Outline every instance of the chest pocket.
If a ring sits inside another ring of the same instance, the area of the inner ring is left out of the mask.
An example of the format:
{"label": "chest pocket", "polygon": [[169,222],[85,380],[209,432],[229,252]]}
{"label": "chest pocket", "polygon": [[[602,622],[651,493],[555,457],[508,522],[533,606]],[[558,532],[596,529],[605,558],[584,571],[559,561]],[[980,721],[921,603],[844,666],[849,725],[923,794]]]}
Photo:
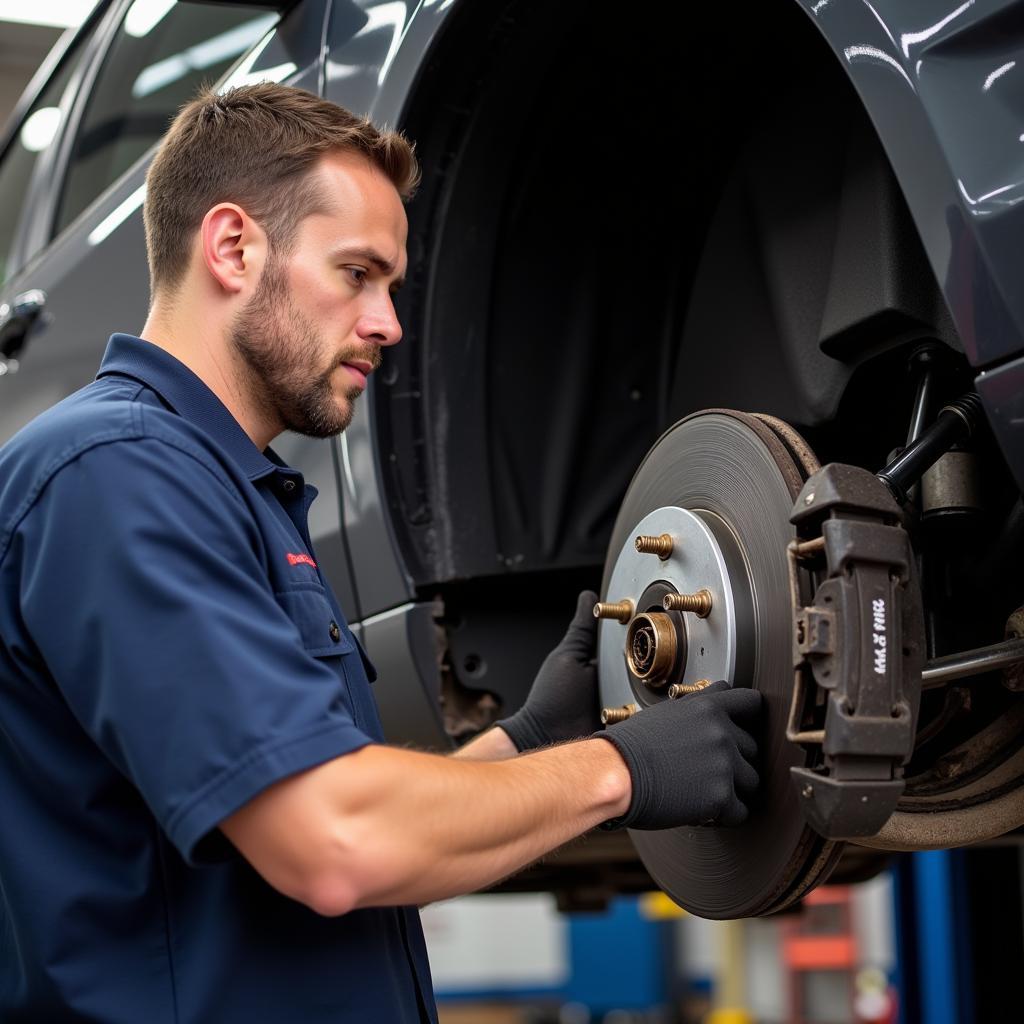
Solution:
{"label": "chest pocket", "polygon": [[348,627],[336,614],[324,590],[319,584],[311,583],[276,592],[275,596],[298,630],[306,653],[316,658],[327,659],[337,672],[343,689],[345,703],[355,723],[375,740],[382,741],[384,736],[375,702],[368,683],[376,679],[376,672],[365,652]]}
{"label": "chest pocket", "polygon": [[315,584],[277,592],[275,596],[288,616],[295,624],[300,634],[303,646],[310,655],[317,657],[349,654],[356,649],[350,633],[338,620],[322,588]]}

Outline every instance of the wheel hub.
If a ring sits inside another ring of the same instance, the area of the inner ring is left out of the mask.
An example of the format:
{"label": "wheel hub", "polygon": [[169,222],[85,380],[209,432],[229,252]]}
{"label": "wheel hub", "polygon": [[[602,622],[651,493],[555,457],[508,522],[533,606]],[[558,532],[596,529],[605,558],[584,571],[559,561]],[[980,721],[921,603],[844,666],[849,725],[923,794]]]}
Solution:
{"label": "wheel hub", "polygon": [[759,738],[761,789],[748,822],[737,828],[691,827],[630,833],[634,845],[655,881],[679,904],[703,918],[733,918],[772,913],[790,904],[828,875],[843,846],[826,840],[805,825],[790,779],[789,767],[805,765],[808,754],[785,738],[793,682],[792,641],[793,620],[786,549],[795,534],[788,517],[805,478],[819,467],[806,443],[783,422],[726,410],[694,414],[671,428],[648,453],[626,493],[611,539],[602,588],[603,601],[615,611],[600,617],[598,663],[602,701],[610,723],[670,698],[685,699],[712,679],[759,689],[765,698],[764,728]]}
{"label": "wheel hub", "polygon": [[[739,650],[751,644],[750,587],[737,544],[723,520],[709,512],[665,505],[644,516],[622,544],[614,564],[607,592],[616,609],[627,600],[636,612],[624,622],[612,615],[602,625],[598,651],[603,703],[622,706],[636,701],[643,707],[664,699],[671,685],[691,686],[699,681],[735,678]],[[704,590],[710,595],[711,610],[703,616],[695,612],[666,610],[664,600],[669,595],[692,595]],[[665,558],[641,550],[636,540],[657,535],[671,537],[671,550]]]}

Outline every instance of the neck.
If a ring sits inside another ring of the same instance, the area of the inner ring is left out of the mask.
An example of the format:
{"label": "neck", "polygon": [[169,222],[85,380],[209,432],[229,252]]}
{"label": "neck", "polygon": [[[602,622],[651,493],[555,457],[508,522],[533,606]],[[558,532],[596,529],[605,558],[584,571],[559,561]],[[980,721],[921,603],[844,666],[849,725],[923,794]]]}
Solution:
{"label": "neck", "polygon": [[188,303],[171,303],[165,299],[155,298],[140,336],[145,340],[165,350],[185,365],[203,381],[224,405],[259,449],[263,451],[282,430],[253,392],[244,363],[232,344],[230,322],[194,315]]}

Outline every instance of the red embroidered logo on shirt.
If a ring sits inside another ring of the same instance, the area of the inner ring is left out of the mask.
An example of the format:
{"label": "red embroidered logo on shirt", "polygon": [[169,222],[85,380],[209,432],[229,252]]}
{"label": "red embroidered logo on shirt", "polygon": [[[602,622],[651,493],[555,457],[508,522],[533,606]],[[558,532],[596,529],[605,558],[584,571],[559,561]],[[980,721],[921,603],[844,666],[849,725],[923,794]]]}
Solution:
{"label": "red embroidered logo on shirt", "polygon": [[286,553],[288,563],[293,566],[300,564],[305,564],[315,568],[317,567],[315,562],[307,553],[292,553]]}

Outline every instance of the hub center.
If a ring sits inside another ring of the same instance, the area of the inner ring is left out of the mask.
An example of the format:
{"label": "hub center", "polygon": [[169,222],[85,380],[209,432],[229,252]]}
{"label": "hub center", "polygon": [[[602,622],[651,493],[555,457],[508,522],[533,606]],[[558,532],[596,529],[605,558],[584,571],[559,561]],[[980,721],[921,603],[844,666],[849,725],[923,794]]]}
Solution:
{"label": "hub center", "polygon": [[679,644],[675,625],[667,613],[652,612],[639,614],[633,618],[627,626],[625,644],[625,656],[631,672],[649,686],[661,685],[667,682],[677,659]]}
{"label": "hub center", "polygon": [[[750,642],[746,623],[739,625],[735,585],[748,586],[739,549],[726,524],[713,514],[672,507],[658,508],[639,521],[626,539],[610,576],[605,602],[597,611],[601,618],[598,649],[602,705],[609,707],[634,704],[644,706],[664,698],[671,683],[682,687],[710,679],[733,680],[736,668],[738,628]],[[628,609],[636,614],[619,614],[619,609]],[[652,547],[650,537],[661,542]]]}

